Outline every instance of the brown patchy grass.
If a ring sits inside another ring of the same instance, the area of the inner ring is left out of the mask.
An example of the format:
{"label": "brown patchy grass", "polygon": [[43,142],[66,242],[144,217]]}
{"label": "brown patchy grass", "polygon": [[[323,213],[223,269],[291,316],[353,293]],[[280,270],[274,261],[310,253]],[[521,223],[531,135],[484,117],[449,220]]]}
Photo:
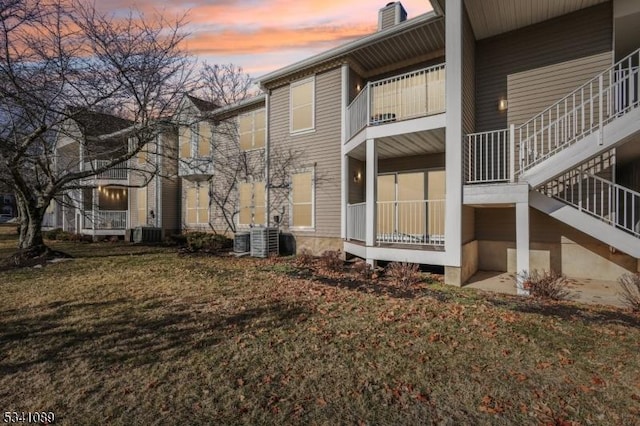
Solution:
{"label": "brown patchy grass", "polygon": [[[563,303],[543,303],[425,284],[405,288],[380,280],[361,282],[354,273],[299,273],[291,261],[178,256],[173,249],[115,244],[76,244],[54,244],[54,248],[74,252],[75,260],[36,269],[0,272],[0,410],[54,410],[60,424],[583,424],[638,424],[640,409],[640,316],[628,312]],[[11,238],[0,236],[0,256],[10,252]]]}

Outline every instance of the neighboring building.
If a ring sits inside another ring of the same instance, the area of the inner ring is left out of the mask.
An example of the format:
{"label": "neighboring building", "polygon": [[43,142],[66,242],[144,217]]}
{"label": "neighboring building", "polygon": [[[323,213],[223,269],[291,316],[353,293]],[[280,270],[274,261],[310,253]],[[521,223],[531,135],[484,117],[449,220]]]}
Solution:
{"label": "neighboring building", "polygon": [[[43,224],[44,229],[61,228],[65,231],[94,236],[112,236],[125,235],[126,230],[139,226],[152,226],[162,228],[164,234],[179,232],[179,183],[177,177],[177,131],[173,125],[166,124],[164,130],[156,136],[154,142],[150,143],[128,162],[82,181],[83,188],[69,191],[59,197],[48,207]],[[56,141],[56,168],[57,172],[96,170],[113,159],[126,153],[133,142],[126,136],[100,142],[92,142],[92,137],[110,134],[129,127],[131,122],[108,114],[82,111],[64,123]]]}
{"label": "neighboring building", "polygon": [[212,124],[205,115],[219,106],[190,95],[185,95],[173,120],[178,127],[179,140],[178,167],[181,184],[180,198],[181,202],[181,214],[180,229],[184,230],[201,231],[211,230],[210,219],[210,207],[209,192],[210,182],[213,175]]}
{"label": "neighboring building", "polygon": [[12,193],[0,193],[0,214],[5,215],[9,215],[13,217],[17,217],[17,209],[15,197]]}

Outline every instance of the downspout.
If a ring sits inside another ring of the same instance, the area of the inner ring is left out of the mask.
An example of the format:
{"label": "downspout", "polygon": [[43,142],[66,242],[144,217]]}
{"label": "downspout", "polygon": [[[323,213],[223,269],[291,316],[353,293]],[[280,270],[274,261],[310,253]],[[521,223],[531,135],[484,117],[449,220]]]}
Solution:
{"label": "downspout", "polygon": [[265,127],[265,199],[265,209],[267,217],[266,220],[266,226],[270,227],[271,223],[270,206],[270,133],[269,131],[270,127],[270,91],[266,91],[265,100],[265,121],[266,119]]}
{"label": "downspout", "polygon": [[160,176],[163,172],[162,166],[163,164],[162,159],[163,137],[163,133],[160,133],[157,137],[156,149],[156,153],[155,157],[156,163],[158,169],[155,176],[156,181],[155,214],[155,226],[162,229],[162,213],[161,209],[162,203],[162,180]]}

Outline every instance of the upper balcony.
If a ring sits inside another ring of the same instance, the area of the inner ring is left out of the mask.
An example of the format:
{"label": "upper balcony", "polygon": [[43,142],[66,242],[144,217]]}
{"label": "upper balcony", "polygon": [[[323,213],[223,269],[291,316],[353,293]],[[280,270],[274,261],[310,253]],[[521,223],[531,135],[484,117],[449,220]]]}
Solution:
{"label": "upper balcony", "polygon": [[364,129],[368,127],[425,117],[445,112],[445,63],[380,80],[368,82],[359,94],[347,108],[347,142]]}
{"label": "upper balcony", "polygon": [[[97,181],[99,180],[116,181],[127,181],[129,177],[129,171],[128,162],[124,162],[116,166],[94,176],[88,179]],[[87,162],[82,163],[82,171],[86,171],[97,170],[110,164],[110,160],[94,160]]]}
{"label": "upper balcony", "polygon": [[192,157],[190,158],[180,158],[179,163],[179,168],[178,173],[180,177],[195,181],[208,179],[213,173],[213,162],[211,157]]}

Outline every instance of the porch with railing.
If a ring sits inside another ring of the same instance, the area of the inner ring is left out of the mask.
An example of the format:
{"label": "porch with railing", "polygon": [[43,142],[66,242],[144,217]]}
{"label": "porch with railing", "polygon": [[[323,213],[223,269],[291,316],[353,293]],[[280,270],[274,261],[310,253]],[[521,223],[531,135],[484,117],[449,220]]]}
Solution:
{"label": "porch with railing", "polygon": [[367,126],[376,125],[422,117],[445,112],[445,64],[439,65],[430,67],[377,81],[368,82],[351,104],[347,107],[347,129],[348,139],[350,139]]}
{"label": "porch with railing", "polygon": [[[557,153],[571,146],[583,138],[602,130],[604,126],[640,107],[640,49],[638,49],[529,120],[519,126],[487,132],[468,134],[465,139],[465,184],[484,183],[501,183],[515,180],[516,175],[526,171]],[[602,144],[602,134],[598,143]]]}
{"label": "porch with railing", "polygon": [[[380,201],[376,203],[377,213],[376,236],[376,244],[396,244],[444,246],[445,218],[445,200],[412,200],[410,201]],[[351,240],[366,241],[366,202],[347,205],[347,239]]]}
{"label": "porch with railing", "polygon": [[[104,180],[127,180],[129,173],[128,166],[128,162],[123,162],[110,169],[96,175],[93,179]],[[109,160],[94,160],[89,162],[85,162],[83,166],[83,171],[94,171],[106,166],[112,162]]]}
{"label": "porch with railing", "polygon": [[127,211],[111,211],[98,210],[94,211],[86,211],[85,214],[83,224],[83,229],[88,230],[123,230],[127,229]]}

